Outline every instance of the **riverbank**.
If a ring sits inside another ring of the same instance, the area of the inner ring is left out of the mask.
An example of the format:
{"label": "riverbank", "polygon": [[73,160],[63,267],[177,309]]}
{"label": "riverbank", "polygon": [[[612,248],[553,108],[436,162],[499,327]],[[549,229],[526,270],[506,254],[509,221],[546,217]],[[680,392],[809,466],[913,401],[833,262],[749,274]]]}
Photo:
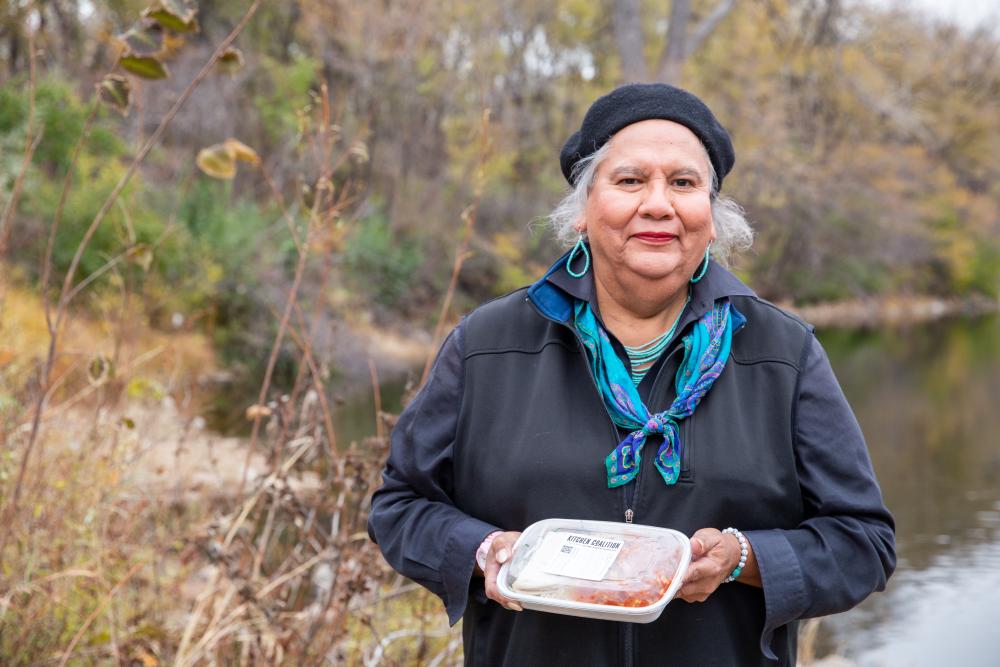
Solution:
{"label": "riverbank", "polygon": [[979,316],[1000,311],[1000,300],[981,297],[962,299],[948,299],[920,296],[894,296],[805,305],[797,305],[785,302],[775,304],[797,315],[819,329],[847,329],[858,328],[865,329],[906,326],[947,318]]}
{"label": "riverbank", "polygon": [[[952,299],[922,296],[891,296],[823,303],[798,305],[788,302],[776,302],[777,306],[800,317],[819,329],[868,329],[906,327],[936,320],[964,317],[973,317],[1000,312],[1000,300],[983,297]],[[431,332],[414,327],[404,332],[377,328],[371,325],[359,325],[346,328],[341,339],[345,344],[334,361],[347,383],[370,381],[369,358],[375,362],[382,380],[401,377],[424,363],[427,358],[435,354],[441,341],[433,341]]]}

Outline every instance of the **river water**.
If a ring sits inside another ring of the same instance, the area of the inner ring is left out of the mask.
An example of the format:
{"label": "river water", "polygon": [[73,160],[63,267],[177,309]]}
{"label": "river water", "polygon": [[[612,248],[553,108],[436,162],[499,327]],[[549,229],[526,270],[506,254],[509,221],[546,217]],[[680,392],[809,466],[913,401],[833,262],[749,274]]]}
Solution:
{"label": "river water", "polygon": [[851,611],[822,619],[818,654],[835,651],[863,667],[1000,666],[1000,318],[993,316],[976,320],[941,322],[885,333],[820,333],[834,368],[864,430],[886,501],[897,521],[898,567],[885,592],[876,594]]}
{"label": "river water", "polygon": [[[898,567],[885,592],[876,594],[851,611],[821,619],[815,651],[818,657],[834,653],[861,667],[929,667],[933,666],[996,667],[1000,664],[1000,318],[992,316],[980,319],[939,322],[884,332],[830,331],[819,334],[845,392],[863,428],[885,498],[897,521]],[[370,391],[343,402],[336,410],[340,443],[358,440],[373,432],[373,405]],[[398,380],[382,385],[383,408],[397,412],[405,383]]]}

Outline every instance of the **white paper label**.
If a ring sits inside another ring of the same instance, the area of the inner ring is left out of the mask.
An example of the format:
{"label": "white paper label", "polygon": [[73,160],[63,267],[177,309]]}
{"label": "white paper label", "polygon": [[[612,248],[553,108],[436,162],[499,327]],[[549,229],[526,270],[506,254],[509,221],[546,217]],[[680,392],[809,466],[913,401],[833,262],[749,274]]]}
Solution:
{"label": "white paper label", "polygon": [[550,574],[594,581],[599,581],[604,578],[623,546],[623,540],[572,533],[554,532],[546,535],[540,550],[543,555],[544,571]]}

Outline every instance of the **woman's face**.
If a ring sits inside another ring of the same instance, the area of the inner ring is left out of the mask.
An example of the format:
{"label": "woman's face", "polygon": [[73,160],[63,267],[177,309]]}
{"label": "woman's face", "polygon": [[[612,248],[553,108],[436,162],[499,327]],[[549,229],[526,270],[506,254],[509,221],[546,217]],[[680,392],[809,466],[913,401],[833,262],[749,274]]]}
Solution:
{"label": "woman's face", "polygon": [[667,120],[646,120],[625,127],[613,136],[607,156],[599,166],[578,229],[589,237],[596,272],[622,277],[622,272],[629,272],[650,280],[658,280],[673,274],[687,280],[702,262],[707,245],[716,237],[711,212],[711,178],[705,150],[697,137],[685,126]]}

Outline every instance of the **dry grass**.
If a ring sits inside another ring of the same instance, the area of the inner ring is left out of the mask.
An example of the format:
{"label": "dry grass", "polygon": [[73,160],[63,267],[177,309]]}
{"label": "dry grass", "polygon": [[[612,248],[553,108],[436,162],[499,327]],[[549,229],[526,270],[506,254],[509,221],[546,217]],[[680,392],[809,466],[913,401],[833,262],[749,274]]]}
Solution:
{"label": "dry grass", "polygon": [[[0,573],[0,653],[4,665],[88,664],[429,664],[455,664],[461,653],[456,632],[447,628],[439,603],[390,572],[364,531],[366,501],[376,484],[387,446],[385,436],[339,451],[329,449],[322,406],[308,370],[291,392],[266,401],[260,448],[248,453],[247,441],[207,434],[194,410],[198,372],[215,367],[207,344],[197,336],[131,329],[132,345],[122,347],[104,321],[75,317],[64,336],[91,355],[118,347],[128,350],[112,377],[88,382],[85,364],[68,361],[55,366],[62,381],[42,419],[38,453],[28,471],[21,505],[12,522]],[[2,327],[6,334],[0,388],[12,407],[3,426],[10,442],[0,463],[0,487],[6,501],[30,420],[31,369],[39,366],[47,343],[41,302],[24,288],[6,286]],[[243,461],[249,461],[246,496],[234,496],[244,475]]]}
{"label": "dry grass", "polygon": [[[338,138],[324,86],[302,120],[303,141],[314,154],[319,174],[303,174],[316,196],[302,226],[273,187],[298,256],[256,405],[247,413],[254,423],[250,441],[211,436],[197,414],[199,380],[216,368],[210,347],[198,334],[154,331],[125,284],[115,291],[94,290],[91,278],[73,275],[93,233],[178,110],[261,3],[257,0],[178,98],[139,151],[82,238],[58,295],[50,291],[51,256],[43,260],[41,289],[31,290],[16,280],[0,252],[0,472],[0,663],[5,665],[398,664],[453,664],[460,659],[456,632],[444,626],[439,603],[391,573],[365,532],[367,508],[387,453],[391,416],[382,416],[365,442],[337,446],[322,375],[312,354],[311,322],[317,319],[297,302],[302,275],[316,262],[312,248],[329,248],[356,189],[350,182],[333,188],[333,175],[352,154]],[[270,384],[279,350],[294,344],[299,365],[293,385],[283,393]],[[24,165],[30,164],[34,142],[26,142]],[[16,198],[8,202],[5,222],[16,208]],[[58,213],[50,234],[59,235]],[[264,180],[274,183],[258,162]]]}

